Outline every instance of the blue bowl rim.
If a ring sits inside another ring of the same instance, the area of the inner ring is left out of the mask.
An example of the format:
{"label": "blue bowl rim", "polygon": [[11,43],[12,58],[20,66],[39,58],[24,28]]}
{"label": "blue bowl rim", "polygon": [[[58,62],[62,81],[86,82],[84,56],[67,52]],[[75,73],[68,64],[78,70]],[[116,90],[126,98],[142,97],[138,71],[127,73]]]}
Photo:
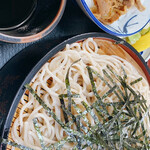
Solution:
{"label": "blue bowl rim", "polygon": [[85,1],[86,0],[81,0],[81,2],[84,8],[88,14],[89,16],[95,24],[103,30],[110,34],[112,34],[118,36],[127,37],[125,36],[130,36],[139,32],[150,22],[150,18],[145,25],[141,28],[135,32],[128,34],[120,34],[112,31],[107,28],[96,18],[87,5]]}

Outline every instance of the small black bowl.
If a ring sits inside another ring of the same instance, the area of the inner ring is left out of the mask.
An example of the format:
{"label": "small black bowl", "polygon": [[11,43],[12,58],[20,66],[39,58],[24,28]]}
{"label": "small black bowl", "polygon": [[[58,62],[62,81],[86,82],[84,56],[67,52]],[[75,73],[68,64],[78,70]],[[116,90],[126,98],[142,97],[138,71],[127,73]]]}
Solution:
{"label": "small black bowl", "polygon": [[0,31],[0,41],[2,41],[12,43],[26,43],[35,41],[45,36],[53,30],[60,20],[63,14],[66,5],[66,1],[68,0],[38,0],[36,5],[35,9],[29,18],[25,21],[18,27],[11,29],[3,31]]}

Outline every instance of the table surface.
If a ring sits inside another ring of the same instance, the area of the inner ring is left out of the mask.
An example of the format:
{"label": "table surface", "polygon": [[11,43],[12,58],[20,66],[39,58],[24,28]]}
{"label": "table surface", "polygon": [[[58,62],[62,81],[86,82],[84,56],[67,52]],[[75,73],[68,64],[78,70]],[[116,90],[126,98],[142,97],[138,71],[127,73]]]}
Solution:
{"label": "table surface", "polygon": [[[97,27],[82,11],[79,7],[74,1],[75,0],[68,0],[64,14],[61,20],[54,30],[48,35],[45,37],[35,42],[37,43],[49,40],[50,41],[55,40],[59,38],[65,38],[79,34],[87,32],[98,31],[98,32],[102,32],[102,30]],[[9,43],[0,42],[0,68],[2,68],[6,63],[8,61],[19,52],[26,47],[34,43],[15,44]]]}

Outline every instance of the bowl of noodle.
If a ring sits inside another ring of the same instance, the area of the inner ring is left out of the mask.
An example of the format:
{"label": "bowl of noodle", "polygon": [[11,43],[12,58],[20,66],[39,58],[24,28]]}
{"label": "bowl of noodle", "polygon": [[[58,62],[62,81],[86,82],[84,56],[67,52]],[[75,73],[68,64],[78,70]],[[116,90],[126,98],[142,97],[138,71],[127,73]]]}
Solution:
{"label": "bowl of noodle", "polygon": [[107,149],[111,149],[111,145],[117,149],[120,147],[127,149],[149,148],[150,144],[149,136],[150,130],[149,110],[150,98],[150,71],[142,58],[133,47],[121,39],[114,36],[101,33],[87,33],[85,34],[79,35],[65,41],[54,48],[47,53],[32,70],[26,78],[16,95],[6,120],[3,131],[1,148],[9,150],[26,149],[30,150],[53,149]]}
{"label": "bowl of noodle", "polygon": [[98,0],[76,0],[79,5],[86,15],[99,27],[106,32],[117,36],[122,36],[124,37],[132,35],[142,30],[150,20],[150,13],[149,9],[150,1],[146,0]]}

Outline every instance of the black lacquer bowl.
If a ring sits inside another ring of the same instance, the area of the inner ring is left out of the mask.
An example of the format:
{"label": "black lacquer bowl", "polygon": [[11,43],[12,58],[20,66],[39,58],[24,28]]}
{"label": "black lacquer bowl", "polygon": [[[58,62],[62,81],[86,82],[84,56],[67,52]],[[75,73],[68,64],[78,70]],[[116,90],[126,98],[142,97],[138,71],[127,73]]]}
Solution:
{"label": "black lacquer bowl", "polygon": [[8,42],[13,43],[26,43],[35,41],[45,36],[51,32],[53,30],[60,20],[62,16],[63,15],[67,0],[37,0],[36,7],[35,5],[34,11],[28,20],[23,23],[23,24],[16,28],[2,31],[0,31],[0,41]]}
{"label": "black lacquer bowl", "polygon": [[[30,82],[34,76],[47,61],[51,58],[57,53],[65,48],[66,44],[70,44],[75,42],[79,42],[90,37],[98,39],[102,39],[108,41],[114,42],[118,44],[119,46],[123,48],[123,50],[121,53],[125,54],[121,57],[127,60],[132,60],[132,64],[134,63],[141,71],[147,80],[150,86],[150,71],[148,67],[143,59],[139,53],[131,46],[127,43],[121,39],[117,37],[110,35],[102,33],[87,33],[85,34],[79,35],[64,41],[64,42],[60,44],[48,52],[35,66],[27,76],[26,78],[20,87],[14,99],[8,114],[6,121],[5,121],[3,130],[2,134],[2,138],[6,138],[10,139],[10,137],[9,133],[11,129],[12,120],[14,119],[14,115],[19,104],[20,100],[22,96],[25,91],[25,89],[24,85]],[[1,145],[2,149],[6,149],[6,145]],[[105,53],[110,55],[114,54],[115,50],[114,51],[112,54],[109,52]],[[119,51],[118,54],[115,54],[119,56]],[[8,147],[7,149],[9,149]]]}

